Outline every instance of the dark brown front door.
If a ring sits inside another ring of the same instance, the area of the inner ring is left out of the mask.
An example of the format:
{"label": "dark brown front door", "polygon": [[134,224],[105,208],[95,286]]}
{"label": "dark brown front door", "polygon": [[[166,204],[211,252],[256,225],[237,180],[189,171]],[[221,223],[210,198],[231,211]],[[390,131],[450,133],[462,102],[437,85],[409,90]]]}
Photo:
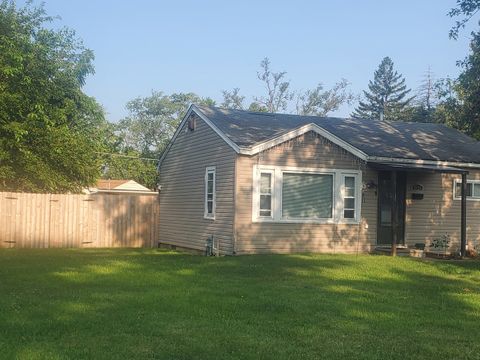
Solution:
{"label": "dark brown front door", "polygon": [[[378,210],[377,233],[377,245],[391,245],[393,236],[394,222],[395,220],[397,223],[397,244],[404,245],[405,219],[406,180],[406,172],[396,172],[397,176],[396,183],[396,187],[395,189],[393,179],[394,173],[387,171],[380,171],[378,175]],[[393,208],[395,201],[395,195],[397,200],[397,204],[396,219],[392,218],[394,213]]]}

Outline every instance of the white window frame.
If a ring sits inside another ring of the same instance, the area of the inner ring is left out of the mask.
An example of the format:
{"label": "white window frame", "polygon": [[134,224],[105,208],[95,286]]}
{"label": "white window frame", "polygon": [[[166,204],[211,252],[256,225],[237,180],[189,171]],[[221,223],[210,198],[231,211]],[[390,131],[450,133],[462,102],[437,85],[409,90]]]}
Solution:
{"label": "white window frame", "polygon": [[[480,180],[467,180],[467,184],[472,184],[472,196],[467,196],[467,201],[480,201],[480,197],[474,197],[474,184],[477,184],[477,186],[480,186]],[[462,182],[461,179],[455,179],[453,185],[453,196],[454,200],[461,200],[461,196],[456,196],[457,191],[457,187],[460,187],[460,192],[461,190],[461,186]]]}
{"label": "white window frame", "polygon": [[[341,216],[343,220],[356,220],[357,216],[357,203],[358,199],[357,188],[357,182],[358,180],[356,175],[354,174],[342,173],[341,195],[342,201],[342,209]],[[347,176],[348,177],[353,177],[354,179],[354,196],[346,196],[346,187],[345,185]],[[344,202],[344,200],[348,198],[353,198],[354,200],[354,208],[345,208]],[[345,218],[345,210],[353,210],[354,212],[354,217],[352,218]]]}
{"label": "white window frame", "polygon": [[[327,224],[359,224],[361,217],[361,201],[362,193],[361,189],[362,179],[362,171],[358,170],[340,169],[312,168],[284,166],[264,165],[253,165],[253,172],[252,211],[252,222],[259,222],[286,223],[304,223]],[[312,174],[329,175],[333,176],[332,207],[332,218],[305,219],[303,218],[291,219],[293,218],[285,219],[282,215],[282,199],[283,173],[305,173]],[[260,173],[268,172],[273,174],[272,195],[272,217],[260,216],[259,210],[260,192]],[[355,178],[355,218],[343,218],[343,209],[344,179],[347,175]]]}
{"label": "white window frame", "polygon": [[[258,211],[257,213],[257,217],[259,218],[273,220],[274,216],[274,209],[273,205],[274,203],[275,186],[275,173],[273,170],[261,169],[258,173],[258,179],[259,183],[258,187],[257,206]],[[262,216],[260,213],[260,198],[262,194],[260,188],[261,174],[270,174],[271,176],[270,192],[271,198],[271,212],[270,216]]]}
{"label": "white window frame", "polygon": [[[216,204],[216,168],[213,166],[209,166],[211,167],[206,167],[204,181],[204,218],[206,219],[215,220]],[[211,172],[213,175],[213,186],[212,207],[212,213],[208,213],[208,176]]]}

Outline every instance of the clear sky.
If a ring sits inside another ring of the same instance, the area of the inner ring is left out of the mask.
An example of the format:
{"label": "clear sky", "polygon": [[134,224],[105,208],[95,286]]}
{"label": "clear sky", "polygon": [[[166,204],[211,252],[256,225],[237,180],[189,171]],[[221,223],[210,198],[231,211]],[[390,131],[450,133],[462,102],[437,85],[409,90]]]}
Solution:
{"label": "clear sky", "polygon": [[[455,76],[460,72],[454,63],[468,54],[469,29],[464,30],[457,41],[448,39],[448,32],[454,21],[445,15],[455,4],[455,0],[395,0],[251,1],[224,1],[86,0],[45,0],[48,14],[62,16],[57,24],[73,28],[95,54],[96,73],[88,79],[85,91],[99,100],[107,111],[109,120],[116,121],[126,115],[125,105],[127,101],[138,96],[147,96],[154,90],[169,92],[192,92],[221,101],[221,90],[239,87],[248,100],[262,92],[262,84],[255,78],[260,62],[266,55],[270,58],[273,70],[284,70],[294,89],[309,89],[321,81],[327,88],[343,77],[351,82],[351,89],[358,94],[366,87],[383,56],[391,56],[398,70],[405,76],[410,87],[417,88],[423,75],[429,66],[436,77]],[[348,116],[352,107],[344,107],[333,115]]]}

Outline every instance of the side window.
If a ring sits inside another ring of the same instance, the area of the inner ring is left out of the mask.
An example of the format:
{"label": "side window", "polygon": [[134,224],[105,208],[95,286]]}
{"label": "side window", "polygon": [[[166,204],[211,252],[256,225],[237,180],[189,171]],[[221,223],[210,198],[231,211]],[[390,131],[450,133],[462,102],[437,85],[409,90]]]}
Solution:
{"label": "side window", "polygon": [[205,203],[204,218],[215,219],[216,195],[215,191],[216,185],[216,180],[215,167],[207,167],[205,174]]}
{"label": "side window", "polygon": [[[468,180],[467,183],[467,190],[466,194],[467,200],[480,200],[480,181],[476,180]],[[454,183],[454,198],[457,200],[461,199],[461,191],[462,185],[461,181],[457,180]]]}
{"label": "side window", "polygon": [[272,197],[273,193],[272,189],[273,189],[273,172],[261,172],[260,175],[259,198],[259,217],[265,217],[272,218],[272,203],[273,199]]}
{"label": "side window", "polygon": [[355,219],[356,216],[355,212],[356,206],[356,195],[355,191],[356,185],[356,180],[355,176],[344,176],[343,193],[343,218],[348,219]]}

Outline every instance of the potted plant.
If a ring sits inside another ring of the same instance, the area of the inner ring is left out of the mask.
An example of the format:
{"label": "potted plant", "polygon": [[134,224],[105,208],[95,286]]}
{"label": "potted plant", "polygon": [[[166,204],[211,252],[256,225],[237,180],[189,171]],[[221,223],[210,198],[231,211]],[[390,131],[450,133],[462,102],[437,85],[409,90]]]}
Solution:
{"label": "potted plant", "polygon": [[[443,255],[443,259],[447,257],[447,251],[450,245],[451,240],[450,239],[450,234],[446,233],[444,234],[438,238],[433,239],[431,245],[430,243],[430,248],[433,248],[438,251],[441,250],[440,254]],[[438,254],[440,253],[436,252],[437,256],[440,255]]]}

